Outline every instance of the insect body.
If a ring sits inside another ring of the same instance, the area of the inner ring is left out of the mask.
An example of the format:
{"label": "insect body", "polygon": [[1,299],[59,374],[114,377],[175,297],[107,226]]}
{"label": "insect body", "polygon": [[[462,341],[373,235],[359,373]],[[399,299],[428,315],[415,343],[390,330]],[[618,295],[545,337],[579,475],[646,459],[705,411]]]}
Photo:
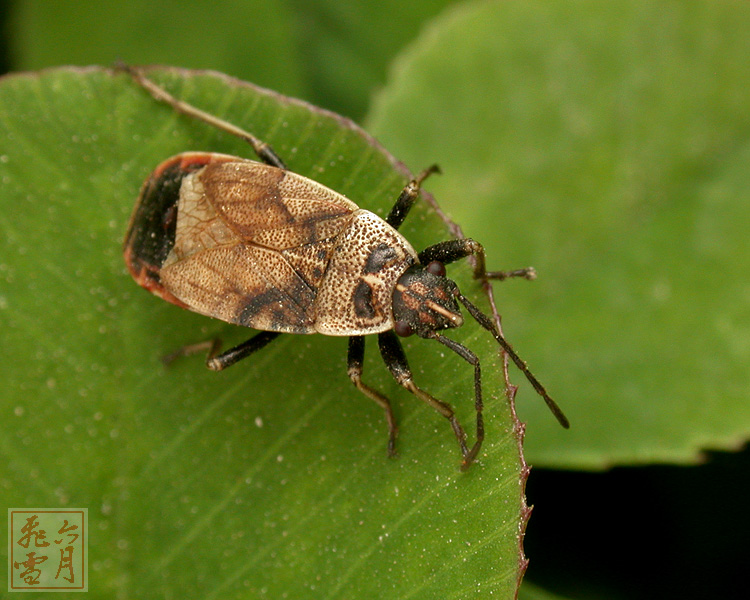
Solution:
{"label": "insect body", "polygon": [[[206,365],[213,370],[222,370],[265,346],[282,333],[306,334],[311,333],[349,337],[348,373],[355,386],[384,409],[389,427],[388,452],[394,454],[397,427],[388,398],[362,382],[365,334],[377,334],[381,355],[396,381],[449,419],[461,449],[464,469],[475,460],[484,438],[480,362],[473,352],[440,332],[463,325],[460,303],[481,326],[489,330],[546,401],[564,427],[568,421],[488,317],[481,313],[459,290],[456,284],[446,277],[444,264],[472,255],[476,257],[475,275],[480,278],[505,278],[509,273],[486,273],[482,246],[469,238],[441,242],[418,253],[397,230],[417,198],[421,184],[437,167],[427,169],[404,188],[387,218],[382,219],[331,189],[289,170],[271,148],[252,135],[176,99],[148,79],[138,70],[125,67],[134,79],[160,101],[249,141],[262,162],[213,153],[183,153],[161,163],[144,184],[127,232],[124,249],[126,263],[135,280],[147,290],[183,308],[261,331],[248,341],[219,355],[211,351]],[[470,447],[451,406],[416,386],[398,336],[414,335],[437,340],[475,367],[476,442]]]}
{"label": "insect body", "polygon": [[[300,175],[258,162],[220,154],[185,153],[165,161],[150,178],[134,216],[126,244],[127,260],[137,280],[148,277],[147,287],[168,300],[192,310],[239,325],[283,333],[317,333],[348,336],[383,332],[394,327],[391,308],[394,286],[405,269],[418,262],[417,253],[403,237],[380,218],[337,193]],[[159,231],[166,223],[168,235]]]}

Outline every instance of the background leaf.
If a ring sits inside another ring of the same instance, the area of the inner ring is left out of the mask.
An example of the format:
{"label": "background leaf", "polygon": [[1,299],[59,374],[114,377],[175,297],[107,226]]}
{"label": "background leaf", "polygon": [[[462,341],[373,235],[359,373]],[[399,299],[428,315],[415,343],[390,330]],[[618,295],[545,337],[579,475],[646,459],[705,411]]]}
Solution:
{"label": "background leaf", "polygon": [[[495,342],[472,326],[456,335],[484,357],[489,439],[479,463],[466,474],[458,473],[458,447],[444,419],[399,389],[373,354],[366,367],[366,381],[394,398],[401,429],[398,460],[385,458],[386,429],[382,413],[352,388],[345,372],[346,339],[287,335],[246,364],[219,374],[208,372],[196,356],[163,370],[158,357],[182,345],[220,334],[229,345],[248,337],[248,331],[179,310],[140,290],[123,270],[120,244],[140,183],[161,160],[179,151],[205,149],[242,155],[250,154],[243,143],[178,115],[153,100],[125,76],[98,70],[60,70],[4,78],[0,87],[0,179],[3,183],[1,299],[5,336],[0,363],[4,382],[1,486],[9,506],[87,506],[93,531],[91,542],[91,593],[110,598],[115,590],[130,597],[247,597],[381,597],[395,591],[402,597],[473,597],[479,588],[507,597],[514,595],[522,563],[519,554],[523,504],[519,443],[504,395]],[[406,180],[403,169],[350,122],[220,76],[172,71],[157,75],[180,97],[206,107],[267,139],[296,172],[311,175],[384,215]],[[472,370],[456,357],[444,357],[440,346],[417,340],[406,346],[418,381],[439,397],[452,400],[467,427],[473,421]],[[447,236],[439,219],[421,203],[404,229],[418,248]],[[479,293],[466,268],[457,268],[458,281],[474,298]]]}
{"label": "background leaf", "polygon": [[16,70],[34,70],[62,64],[83,65],[97,64],[110,65],[119,60],[132,64],[178,64],[184,67],[212,69],[235,75],[290,95],[302,95],[306,87],[295,41],[288,33],[294,25],[294,14],[284,3],[267,0],[217,0],[208,7],[204,2],[189,0],[155,2],[141,0],[104,6],[95,0],[62,3],[14,2],[10,11],[10,50]]}
{"label": "background leaf", "polygon": [[308,85],[308,98],[316,104],[326,107],[359,120],[369,108],[372,92],[384,84],[387,67],[402,48],[419,33],[422,25],[441,12],[444,7],[456,3],[452,0],[415,0],[408,2],[393,0],[341,2],[337,0],[319,0],[315,2],[304,0],[292,0],[295,16],[295,40],[300,51],[300,59],[303,63]]}
{"label": "background leaf", "polygon": [[508,335],[560,401],[574,425],[569,432],[558,430],[550,419],[535,416],[544,407],[520,397],[520,415],[545,433],[529,437],[527,447],[532,464],[581,468],[660,461],[696,462],[705,448],[736,448],[750,432],[748,377],[750,319],[746,304],[750,256],[745,239],[750,223],[745,197],[748,186],[750,43],[750,5],[736,3],[538,2],[524,3],[477,2],[461,5],[433,24],[393,66],[392,79],[369,118],[369,129],[410,164],[440,163],[446,175],[429,184],[467,234],[485,243],[492,269],[534,264],[541,276],[536,284],[497,288]]}
{"label": "background leaf", "polygon": [[359,0],[348,2],[329,0],[276,2],[271,0],[215,0],[208,11],[204,0],[140,0],[104,7],[95,0],[83,0],[73,3],[42,3],[19,0],[10,7],[10,49],[17,69],[29,70],[62,64],[112,64],[116,59],[132,64],[178,64],[184,67],[214,69],[298,97],[358,120],[366,113],[373,90],[383,84],[389,63],[402,47],[417,34],[422,24],[440,12],[452,0],[382,0],[377,3]]}

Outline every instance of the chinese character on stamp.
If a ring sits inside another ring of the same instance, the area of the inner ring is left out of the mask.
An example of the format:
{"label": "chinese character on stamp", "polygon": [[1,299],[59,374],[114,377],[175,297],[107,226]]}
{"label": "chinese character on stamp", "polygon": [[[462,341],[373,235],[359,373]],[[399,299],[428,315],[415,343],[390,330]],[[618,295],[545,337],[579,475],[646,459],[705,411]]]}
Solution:
{"label": "chinese character on stamp", "polygon": [[9,539],[9,562],[8,591],[88,591],[88,586],[88,530],[87,509],[18,509],[8,509]]}

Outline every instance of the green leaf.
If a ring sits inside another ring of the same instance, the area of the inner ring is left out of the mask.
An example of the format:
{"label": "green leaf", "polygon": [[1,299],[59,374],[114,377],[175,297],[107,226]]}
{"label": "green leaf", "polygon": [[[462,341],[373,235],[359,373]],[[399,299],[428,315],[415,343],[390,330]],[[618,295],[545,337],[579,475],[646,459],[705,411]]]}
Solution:
{"label": "green leaf", "polygon": [[546,1],[467,3],[443,15],[394,63],[391,79],[369,117],[370,130],[410,165],[441,164],[445,176],[428,183],[442,204],[487,249],[490,269],[535,265],[540,276],[536,283],[515,282],[495,286],[506,334],[571,418],[571,431],[559,431],[527,386],[518,394],[521,417],[529,421],[528,451],[532,464],[584,468],[666,461],[682,463],[700,461],[702,449],[738,448],[750,433],[749,377],[750,320],[747,308],[750,255],[747,250],[750,137],[750,4],[734,2]]}
{"label": "green leaf", "polygon": [[184,67],[214,69],[299,97],[354,118],[365,114],[374,89],[383,84],[388,64],[402,47],[417,35],[421,25],[454,0],[385,0],[375,3],[364,0],[313,0],[278,2],[271,0],[214,0],[208,12],[205,0],[135,0],[125,3],[103,3],[97,0],[80,0],[74,3],[15,2],[11,8],[7,39],[15,70],[31,70],[64,64],[112,64],[117,58],[132,64],[178,64]]}
{"label": "green leaf", "polygon": [[61,65],[113,64],[117,59],[132,64],[175,64],[194,69],[209,68],[252,81],[288,94],[301,95],[307,87],[297,42],[291,32],[294,27],[295,14],[285,3],[272,0],[213,0],[209,8],[203,0],[131,0],[127,2],[102,3],[97,0],[80,0],[76,2],[16,2],[11,8],[7,30],[14,70],[32,70]]}
{"label": "green leaf", "polygon": [[[446,420],[398,387],[370,345],[364,380],[392,398],[400,426],[397,459],[386,458],[386,426],[381,410],[354,389],[346,374],[346,340],[321,336],[285,336],[244,363],[219,374],[207,371],[199,357],[184,358],[165,370],[159,357],[183,345],[221,335],[227,348],[253,333],[178,309],[139,289],[126,272],[121,257],[121,241],[142,180],[166,157],[186,150],[208,150],[250,157],[250,149],[241,141],[178,114],[156,102],[126,76],[97,69],[61,69],[0,79],[0,179],[3,191],[0,218],[0,303],[4,340],[0,354],[0,377],[3,382],[0,484],[7,507],[88,507],[90,530],[91,597],[291,598],[425,598],[513,597],[523,565],[519,544],[526,516],[518,432],[508,406],[495,342],[475,324],[463,326],[454,337],[476,351],[483,360],[487,438],[477,465],[460,474],[457,443]],[[179,97],[242,126],[269,142],[294,170],[337,189],[362,205],[384,215],[407,179],[402,167],[350,121],[214,73],[155,71],[152,76]],[[430,341],[410,340],[406,347],[417,384],[452,404],[473,438],[472,368]],[[419,203],[402,230],[418,249],[448,236],[443,224],[426,203]],[[465,293],[487,308],[465,264],[451,269]]]}
{"label": "green leaf", "polygon": [[356,119],[367,112],[373,91],[383,85],[388,65],[405,44],[417,36],[422,26],[455,0],[380,0],[376,2],[365,0],[352,0],[344,3],[339,0],[292,0],[296,16],[294,37],[300,50],[299,57],[308,80],[309,100]]}

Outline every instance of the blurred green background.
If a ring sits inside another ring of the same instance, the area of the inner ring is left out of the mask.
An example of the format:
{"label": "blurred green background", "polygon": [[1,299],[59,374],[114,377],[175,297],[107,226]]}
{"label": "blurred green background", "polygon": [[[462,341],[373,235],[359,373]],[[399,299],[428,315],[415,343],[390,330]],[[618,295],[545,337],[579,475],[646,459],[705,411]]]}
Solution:
{"label": "blurred green background", "polygon": [[525,455],[534,468],[526,491],[535,508],[524,542],[531,563],[525,579],[541,587],[521,588],[526,597],[623,598],[741,598],[750,529],[746,506],[750,457],[744,446],[750,427],[750,254],[747,243],[750,134],[750,6],[744,1],[430,1],[398,2],[274,1],[160,2],[1,2],[0,66],[7,71],[35,70],[60,65],[112,64],[115,60],[215,70],[306,100],[360,122],[414,171],[437,161],[445,173],[428,187],[468,234],[486,244],[490,269],[535,265],[539,282],[495,286],[507,334],[567,412],[573,425],[571,432],[560,431],[522,382],[520,417],[528,423]]}

